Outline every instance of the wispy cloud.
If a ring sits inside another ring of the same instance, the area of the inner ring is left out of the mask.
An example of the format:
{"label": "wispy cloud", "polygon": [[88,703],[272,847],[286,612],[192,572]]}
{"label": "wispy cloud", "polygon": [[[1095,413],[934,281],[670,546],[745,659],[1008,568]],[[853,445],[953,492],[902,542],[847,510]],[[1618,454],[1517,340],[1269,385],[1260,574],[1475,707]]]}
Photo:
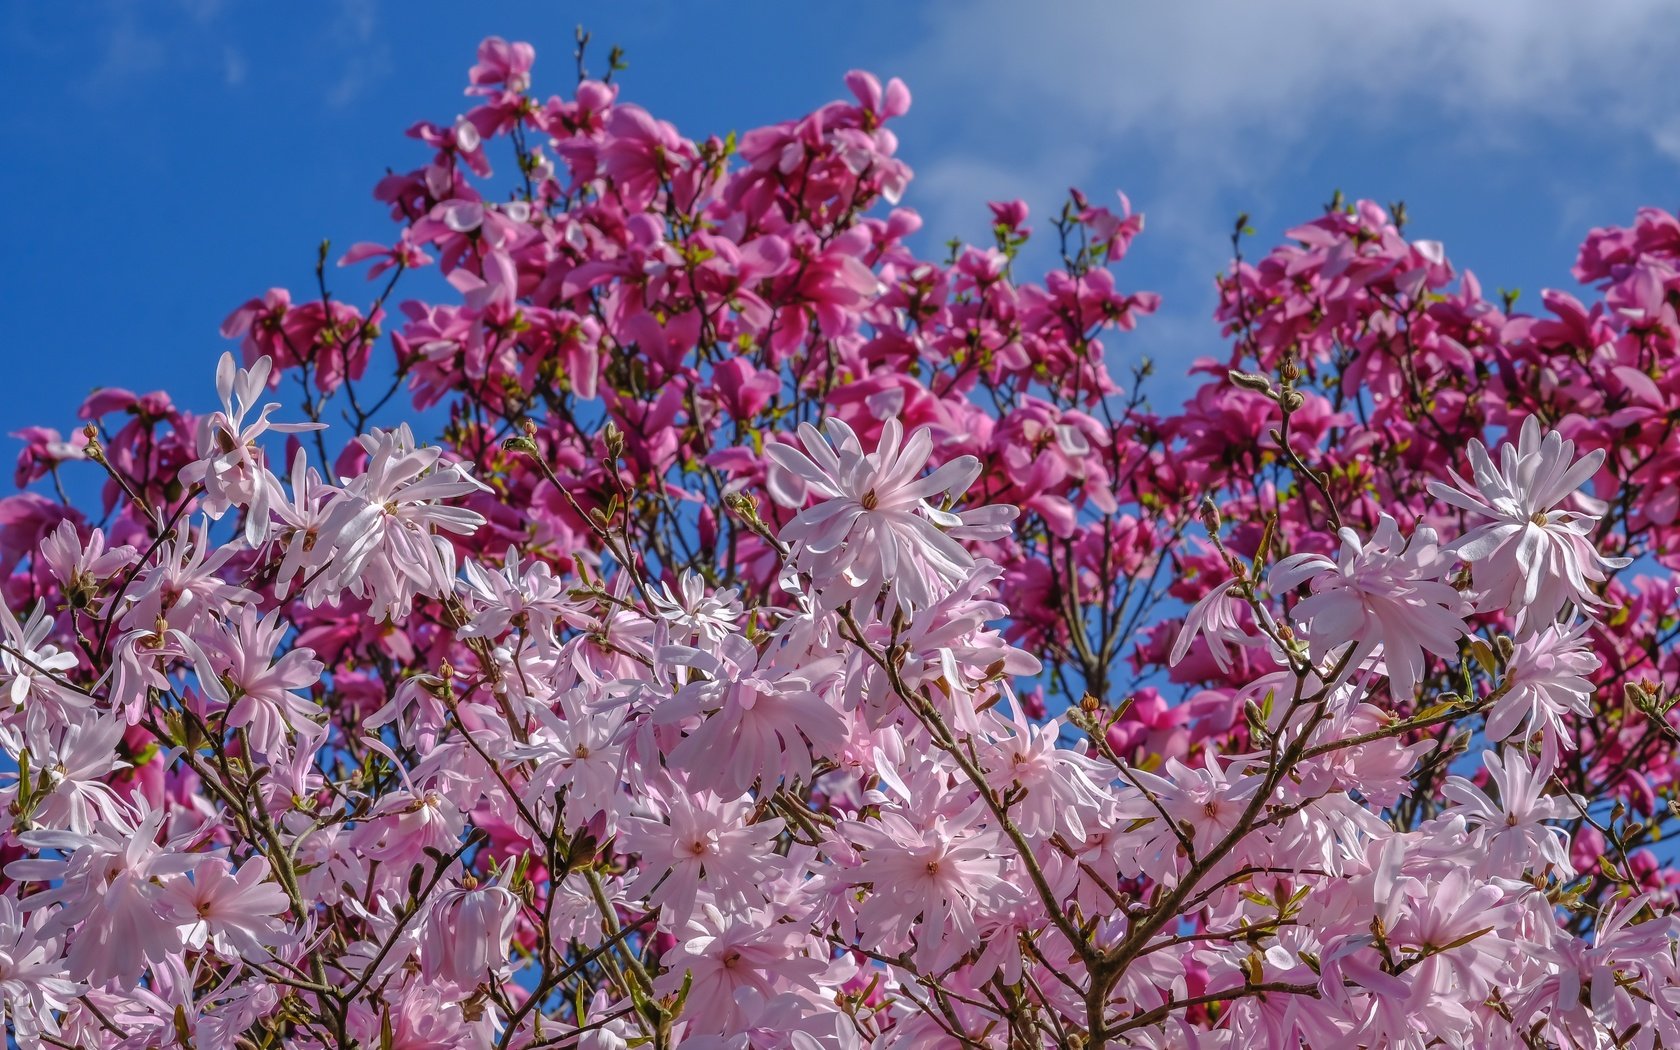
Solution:
{"label": "wispy cloud", "polygon": [[248,63],[241,51],[231,45],[226,45],[223,50],[223,80],[225,85],[229,87],[237,87],[244,83],[248,72]]}
{"label": "wispy cloud", "polygon": [[963,181],[971,191],[1016,185],[1036,204],[1132,153],[1147,154],[1152,180],[1165,189],[1151,201],[1152,219],[1191,223],[1218,194],[1267,187],[1307,149],[1333,149],[1341,138],[1453,133],[1467,149],[1517,149],[1522,140],[1512,124],[1541,123],[1553,134],[1612,133],[1633,146],[1680,161],[1680,79],[1672,75],[1672,56],[1680,46],[1680,18],[1661,0],[1612,0],[1587,7],[1521,0],[1416,0],[1406,5],[1352,4],[1331,0],[1274,3],[1216,0],[1187,4],[1120,5],[1090,0],[1028,5],[1009,0],[982,0],[930,10],[924,37],[903,60],[912,83],[939,86],[929,97],[958,148],[923,164],[919,175],[950,193]]}
{"label": "wispy cloud", "polygon": [[364,91],[389,74],[392,64],[388,46],[378,38],[378,6],[376,0],[339,0],[336,15],[330,20],[328,35],[333,50],[341,56],[339,75],[328,84],[325,98],[329,106],[342,109],[356,101]]}
{"label": "wispy cloud", "polygon": [[[1194,3],[1122,4],[1089,0],[1024,5],[1016,0],[951,1],[923,11],[922,31],[886,70],[904,76],[916,90],[915,133],[906,135],[918,176],[907,202],[922,211],[930,237],[987,238],[985,200],[1019,196],[1031,204],[1041,236],[1069,186],[1127,186],[1148,216],[1150,233],[1138,242],[1122,279],[1165,292],[1163,310],[1135,335],[1115,341],[1124,361],[1146,352],[1165,365],[1156,394],[1168,402],[1185,392],[1176,376],[1195,357],[1222,353],[1223,341],[1207,320],[1213,305],[1212,275],[1228,263],[1230,220],[1238,210],[1290,210],[1277,221],[1298,220],[1306,182],[1356,175],[1393,187],[1383,157],[1410,180],[1461,164],[1508,183],[1535,207],[1533,243],[1570,240],[1609,206],[1628,206],[1617,172],[1680,162],[1680,81],[1670,69],[1680,46],[1680,19],[1664,0],[1610,0],[1585,7],[1546,0],[1416,0],[1406,5],[1352,4],[1336,0],[1200,0]],[[1335,183],[1309,187],[1315,204]],[[1449,198],[1459,204],[1474,198],[1468,186]],[[1042,243],[1028,262],[1049,262]]]}
{"label": "wispy cloud", "polygon": [[120,88],[134,81],[158,72],[166,65],[167,46],[162,37],[143,24],[134,6],[128,3],[112,3],[107,5],[105,23],[98,44],[98,53],[82,82],[84,92],[91,96]]}
{"label": "wispy cloud", "polygon": [[1087,0],[1050,5],[1020,5],[1007,0],[982,0],[932,19],[926,43],[910,57],[921,73],[982,103],[976,108],[1020,126],[1038,122],[1059,134],[1076,125],[1093,136],[1143,132],[1165,145],[1237,176],[1258,147],[1273,155],[1329,113],[1387,121],[1402,119],[1421,100],[1493,122],[1516,114],[1568,122],[1589,116],[1647,132],[1652,143],[1680,157],[1680,81],[1668,74],[1680,30],[1671,5],[1654,0],[1615,0],[1585,8],[1545,2],[1420,0],[1404,5],[1349,4],[1325,0],[1272,4],[1214,0],[1193,4],[1117,5]]}

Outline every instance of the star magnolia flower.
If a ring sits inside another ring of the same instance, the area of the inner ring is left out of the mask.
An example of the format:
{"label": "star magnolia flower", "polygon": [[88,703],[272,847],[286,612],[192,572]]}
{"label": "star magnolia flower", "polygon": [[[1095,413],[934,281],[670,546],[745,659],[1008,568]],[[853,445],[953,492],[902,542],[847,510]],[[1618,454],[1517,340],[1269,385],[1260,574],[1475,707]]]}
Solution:
{"label": "star magnolia flower", "polygon": [[688,785],[727,797],[742,795],[761,777],[766,783],[782,779],[812,781],[813,759],[837,755],[847,736],[842,716],[807,681],[804,673],[794,674],[776,665],[774,650],[761,655],[747,639],[733,635],[718,646],[716,655],[683,646],[667,646],[658,653],[661,662],[695,668],[706,673],[682,686],[655,714],[655,724],[675,724],[698,716],[702,719],[668,755],[674,765],[688,772]]}
{"label": "star magnolia flower", "polygon": [[427,933],[422,939],[422,970],[430,978],[442,978],[463,989],[473,989],[503,973],[510,959],[510,941],[514,934],[520,901],[505,887],[494,882],[480,885],[470,881],[441,894],[433,910]]}
{"label": "star magnolia flower", "polygon": [[1427,654],[1454,657],[1457,640],[1465,631],[1460,594],[1438,578],[1446,566],[1432,528],[1419,527],[1409,541],[1402,537],[1395,519],[1384,514],[1370,540],[1362,543],[1352,528],[1342,528],[1339,559],[1309,553],[1290,556],[1273,566],[1268,577],[1273,590],[1281,594],[1309,582],[1313,593],[1293,607],[1295,619],[1301,622],[1315,659],[1323,661],[1344,645],[1353,644],[1346,666],[1353,670],[1380,645],[1394,696],[1409,699],[1427,667]]}
{"label": "star magnolia flower", "polygon": [[1544,795],[1547,766],[1532,767],[1519,751],[1507,750],[1503,758],[1491,751],[1484,752],[1483,762],[1499,792],[1497,803],[1465,777],[1449,776],[1441,792],[1452,803],[1442,815],[1462,817],[1474,830],[1473,840],[1483,871],[1508,875],[1531,870],[1540,872],[1551,866],[1567,881],[1576,874],[1568,854],[1567,834],[1562,828],[1542,823],[1576,817],[1582,811],[1565,798]]}
{"label": "star magnolia flower", "polygon": [[98,592],[100,585],[131,565],[140,556],[133,546],[121,545],[107,550],[105,535],[102,529],[91,529],[85,541],[73,523],[67,519],[60,522],[52,534],[41,541],[38,556],[64,590],[66,597],[73,607],[86,606]]}
{"label": "star magnolia flower", "polygon": [[567,582],[554,575],[550,565],[543,561],[533,561],[521,570],[518,549],[509,546],[500,572],[492,572],[474,559],[463,563],[463,597],[473,613],[472,620],[458,632],[460,636],[496,638],[512,626],[519,628],[545,648],[551,646],[556,623],[576,608],[575,603],[569,599]]}
{"label": "star magnolia flower", "polygon": [[1478,880],[1463,868],[1455,868],[1443,876],[1424,882],[1410,876],[1403,877],[1407,907],[1389,927],[1392,942],[1426,954],[1417,965],[1414,992],[1439,994],[1454,1004],[1481,1001],[1502,967],[1518,946],[1506,935],[1512,932],[1517,910],[1503,887]]}
{"label": "star magnolia flower", "polygon": [[1232,666],[1230,645],[1252,645],[1256,642],[1239,619],[1243,601],[1230,595],[1231,589],[1239,582],[1233,577],[1213,588],[1190,608],[1177,634],[1168,658],[1169,666],[1175,666],[1183,660],[1197,636],[1205,640],[1210,654],[1221,672],[1229,672]]}
{"label": "star magnolia flower", "polygon": [[721,1033],[737,1029],[744,1019],[737,1005],[737,992],[748,987],[768,998],[793,983],[814,993],[820,992],[814,979],[828,967],[826,951],[818,958],[800,951],[809,947],[810,936],[796,924],[777,922],[769,910],[758,909],[726,915],[714,905],[705,904],[686,926],[676,947],[660,961],[669,969],[654,984],[655,994],[673,994],[690,984],[683,1017],[697,1033]]}
{"label": "star magnolia flower", "polygon": [[980,474],[979,460],[963,455],[920,477],[932,451],[932,431],[919,428],[901,448],[902,426],[895,417],[884,424],[876,452],[865,453],[857,435],[839,419],[826,420],[827,437],[806,423],[798,431],[807,453],[803,454],[790,445],[772,444],[766,450],[772,462],[805,484],[802,492],[772,473],[772,494],[786,506],[800,506],[810,494],[820,502],[800,512],[781,532],[781,539],[793,547],[795,564],[818,580],[843,582],[852,593],[868,595],[885,586],[892,604],[907,611],[926,607],[964,579],[975,564],[973,557],[952,537],[993,538],[1015,514],[1013,508],[994,506],[957,514],[932,506],[930,496],[959,497]]}
{"label": "star magnolia flower", "polygon": [[244,536],[253,548],[261,543],[269,530],[269,501],[272,490],[267,480],[257,439],[265,432],[288,433],[324,429],[325,423],[270,423],[268,416],[281,407],[279,403],[264,404],[257,418],[247,425],[244,418],[256,405],[257,399],[266,389],[273,362],[267,355],[258,359],[249,370],[236,367],[232,353],[223,352],[218,365],[217,386],[223,410],[200,419],[197,439],[199,459],[183,468],[178,476],[183,484],[202,484],[205,491],[204,512],[214,520],[233,506],[247,506]]}
{"label": "star magnolia flower", "polygon": [[54,629],[54,621],[43,603],[36,605],[26,624],[20,624],[5,602],[0,602],[0,627],[4,632],[4,648],[0,648],[0,686],[14,707],[23,707],[29,699],[69,707],[86,707],[93,702],[91,698],[59,684],[57,680],[78,665],[75,653],[65,652],[46,640]]}
{"label": "star magnolia flower", "polygon": [[250,605],[242,608],[238,619],[222,625],[222,629],[202,634],[197,640],[182,631],[173,632],[197,669],[199,685],[207,696],[226,706],[228,727],[247,729],[253,746],[265,756],[281,753],[288,735],[312,723],[321,714],[317,705],[293,691],[313,686],[321,676],[323,666],[309,647],[294,647],[270,662],[287,629],[277,610],[261,617]]}
{"label": "star magnolia flower", "polygon": [[1260,776],[1244,774],[1242,764],[1232,763],[1229,770],[1217,762],[1201,767],[1189,767],[1174,757],[1166,762],[1163,776],[1131,768],[1123,779],[1137,788],[1120,796],[1118,810],[1121,817],[1150,822],[1137,832],[1143,838],[1123,860],[1122,870],[1139,871],[1164,882],[1176,881],[1182,845],[1179,832],[1166,824],[1163,814],[1177,824],[1190,826],[1186,837],[1197,850],[1205,850],[1224,838],[1237,826],[1261,783]]}
{"label": "star magnolia flower", "polygon": [[1058,831],[1070,841],[1084,841],[1087,836],[1087,821],[1104,814],[1107,808],[1106,785],[1113,780],[1113,769],[1071,748],[1057,746],[1063,724],[1059,717],[1042,726],[1030,723],[1011,698],[1012,720],[994,719],[997,730],[995,741],[981,751],[987,782],[1001,795],[1018,788],[1023,794],[1013,813],[1019,827],[1027,836],[1047,838]]}
{"label": "star magnolia flower", "polygon": [[465,464],[444,462],[439,448],[418,448],[406,423],[391,431],[376,431],[359,439],[371,457],[364,473],[350,480],[321,527],[323,538],[332,541],[315,545],[315,565],[329,565],[338,586],[372,602],[374,616],[384,618],[405,613],[418,593],[441,594],[453,589],[453,548],[433,530],[469,536],[484,520],[481,514],[441,502],[486,490]]}
{"label": "star magnolia flower", "polygon": [[668,583],[660,583],[649,593],[657,616],[679,632],[672,640],[683,645],[696,637],[714,643],[735,631],[743,609],[737,588],[727,588],[708,593],[703,576],[691,570],[685,570],[680,576],[677,588],[673,589]]}
{"label": "star magnolia flower", "polygon": [[[35,892],[23,903],[32,910],[63,902],[46,928],[55,932],[74,929],[65,963],[69,977],[101,984],[113,980],[136,982],[148,965],[161,962],[182,950],[183,938],[175,922],[160,908],[166,880],[192,868],[195,858],[156,843],[166,814],[163,810],[141,809],[132,823],[127,819],[105,823],[86,836],[66,831],[30,831],[19,837],[36,855],[8,864],[6,874],[11,878],[47,884],[52,888]],[[39,855],[50,850],[57,856]]]}
{"label": "star magnolia flower", "polygon": [[553,701],[558,711],[546,705],[533,705],[538,725],[528,744],[511,750],[513,757],[535,761],[535,771],[526,790],[528,802],[539,807],[562,791],[566,794],[562,813],[567,830],[576,831],[598,816],[605,814],[604,827],[613,827],[624,797],[619,789],[624,775],[624,747],[618,738],[627,713],[622,703],[601,703],[592,699],[587,690],[575,689],[559,694]]}
{"label": "star magnolia flower", "polygon": [[196,951],[207,946],[226,958],[268,959],[271,947],[285,941],[285,925],[279,918],[291,905],[280,885],[268,879],[271,870],[268,860],[260,855],[248,860],[235,872],[232,865],[220,857],[206,857],[195,864],[186,878],[172,880],[160,893],[160,909],[181,923],[185,944]]}
{"label": "star magnolia flower", "polygon": [[34,720],[20,741],[6,743],[15,760],[26,749],[33,784],[29,816],[38,826],[88,835],[98,823],[123,820],[126,807],[107,781],[116,770],[128,768],[130,764],[119,759],[117,747],[128,727],[121,718],[95,716],[51,728],[45,719]]}
{"label": "star magnolia flower", "polygon": [[65,977],[58,938],[47,935],[45,928],[53,915],[49,909],[39,909],[25,916],[17,901],[10,895],[0,895],[0,1021],[7,1021],[21,1048],[42,1046],[41,1035],[57,1035],[60,1030],[54,1013],[69,1010],[71,1000],[82,991],[81,986]]}
{"label": "star magnolia flower", "polygon": [[[300,445],[294,456],[290,479],[291,489],[290,499],[278,490],[269,502],[272,513],[279,519],[270,536],[271,549],[276,548],[283,552],[275,579],[277,593],[286,593],[294,579],[314,558],[314,550],[333,508],[326,498],[337,491],[324,485],[317,472],[309,466],[307,454]],[[310,604],[319,605],[330,582],[321,580],[317,574],[311,593]],[[271,488],[279,489],[279,481],[269,474]]]}
{"label": "star magnolia flower", "polygon": [[1602,605],[1591,585],[1607,580],[1607,571],[1630,563],[1626,558],[1607,558],[1598,553],[1592,536],[1597,514],[1557,509],[1567,503],[1585,501],[1577,490],[1595,474],[1606,456],[1602,448],[1574,461],[1575,444],[1552,430],[1542,438],[1538,418],[1531,416],[1523,423],[1517,444],[1505,443],[1497,468],[1480,441],[1471,440],[1468,452],[1474,474],[1470,481],[1449,470],[1457,489],[1435,481],[1429,490],[1437,499],[1491,521],[1480,525],[1454,543],[1452,550],[1471,565],[1480,611],[1501,609],[1515,617],[1518,632],[1537,629],[1556,619],[1567,602],[1591,613]]}
{"label": "star magnolia flower", "polygon": [[858,917],[862,926],[901,931],[915,924],[917,965],[939,971],[981,943],[976,918],[976,909],[989,909],[1017,897],[1016,888],[1005,879],[1002,860],[1005,852],[995,835],[941,819],[916,824],[897,812],[888,812],[877,821],[851,823],[845,830],[848,840],[862,852],[862,860],[849,875],[852,883],[873,883],[880,892],[870,893]]}
{"label": "star magnolia flower", "polygon": [[1555,766],[1562,744],[1571,736],[1562,718],[1566,713],[1585,717],[1591,715],[1589,700],[1594,688],[1590,677],[1601,667],[1588,633],[1592,623],[1579,619],[1568,625],[1552,624],[1516,643],[1508,660],[1503,694],[1497,698],[1487,716],[1485,730],[1489,740],[1502,741],[1520,731],[1524,735],[1539,733],[1542,739],[1542,762],[1549,767]]}
{"label": "star magnolia flower", "polygon": [[723,801],[708,793],[693,795],[680,791],[673,792],[668,807],[668,822],[633,816],[622,821],[622,849],[642,856],[638,875],[625,889],[630,898],[646,897],[649,907],[663,907],[662,925],[678,927],[693,915],[703,886],[721,906],[753,905],[765,900],[760,884],[774,872],[772,844],[784,825],[779,817],[745,823],[751,808],[747,798]]}

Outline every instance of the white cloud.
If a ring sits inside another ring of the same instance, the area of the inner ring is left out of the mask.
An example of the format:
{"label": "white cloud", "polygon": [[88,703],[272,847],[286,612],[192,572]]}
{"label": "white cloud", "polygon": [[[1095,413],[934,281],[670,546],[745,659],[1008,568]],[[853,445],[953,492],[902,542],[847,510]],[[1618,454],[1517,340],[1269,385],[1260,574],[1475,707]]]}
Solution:
{"label": "white cloud", "polygon": [[1404,5],[1218,0],[1182,4],[1120,5],[1095,1],[1024,5],[1007,0],[984,0],[931,18],[930,33],[910,58],[921,76],[951,87],[1014,124],[1049,119],[1059,130],[1074,121],[1103,136],[1138,130],[1207,159],[1247,160],[1250,135],[1280,142],[1331,112],[1352,116],[1363,110],[1394,120],[1420,99],[1488,117],[1517,114],[1569,118],[1588,114],[1670,135],[1680,127],[1670,115],[1680,87],[1669,72],[1680,26],[1671,5],[1653,0],[1597,3],[1589,7],[1517,0],[1420,0]]}
{"label": "white cloud", "polygon": [[1149,353],[1164,365],[1157,393],[1171,402],[1183,384],[1172,377],[1195,356],[1223,353],[1224,342],[1207,319],[1214,303],[1211,276],[1228,263],[1230,220],[1240,208],[1265,212],[1287,201],[1294,221],[1303,191],[1328,196],[1332,183],[1304,187],[1302,182],[1370,171],[1392,141],[1398,172],[1475,161],[1484,174],[1509,157],[1508,181],[1535,191],[1568,230],[1543,234],[1571,239],[1608,208],[1625,210],[1618,165],[1680,158],[1680,78],[1672,74],[1672,56],[1680,51],[1680,17],[1662,0],[1603,0],[1587,6],[1542,0],[1415,0],[1401,6],[1324,0],[1188,0],[1181,2],[952,0],[923,12],[922,31],[884,71],[902,75],[918,94],[905,135],[918,178],[905,202],[923,211],[929,238],[986,238],[988,199],[1022,196],[1031,205],[1039,240],[1029,263],[1047,262],[1049,226],[1068,185],[1080,185],[1098,197],[1106,186],[1126,185],[1150,221],[1121,277],[1165,293],[1162,313],[1116,343]]}
{"label": "white cloud", "polygon": [[[1672,76],[1672,57],[1680,48],[1680,17],[1660,0],[1607,0],[1587,6],[1519,0],[1419,0],[1397,6],[1315,0],[1259,3],[1248,0],[1200,0],[1188,3],[1116,4],[1093,0],[1024,4],[1011,0],[981,0],[929,11],[924,35],[904,58],[902,68],[953,149],[921,165],[917,199],[927,207],[926,182],[938,187],[938,198],[959,200],[1009,185],[1035,205],[1050,205],[1063,188],[1132,155],[1146,155],[1152,181],[1166,188],[1147,201],[1152,220],[1177,235],[1223,233],[1224,213],[1207,214],[1214,197],[1233,190],[1258,194],[1305,150],[1331,148],[1343,136],[1453,135],[1484,150],[1521,145],[1512,123],[1539,120],[1566,134],[1589,130],[1680,161],[1680,79]],[[945,205],[930,207],[930,225],[948,218]]]}
{"label": "white cloud", "polygon": [[226,45],[223,51],[223,78],[225,86],[236,87],[244,83],[248,72],[248,64],[242,52],[231,45]]}
{"label": "white cloud", "polygon": [[392,66],[389,48],[383,40],[376,39],[378,9],[375,0],[340,0],[336,15],[329,24],[328,36],[331,43],[342,55],[340,73],[327,88],[324,99],[331,108],[343,109],[356,101],[364,91],[388,75]]}
{"label": "white cloud", "polygon": [[166,67],[167,47],[162,39],[142,25],[134,7],[126,3],[106,4],[104,25],[99,57],[90,63],[82,82],[82,88],[91,97],[98,97],[100,93],[116,90],[134,81],[156,73]]}

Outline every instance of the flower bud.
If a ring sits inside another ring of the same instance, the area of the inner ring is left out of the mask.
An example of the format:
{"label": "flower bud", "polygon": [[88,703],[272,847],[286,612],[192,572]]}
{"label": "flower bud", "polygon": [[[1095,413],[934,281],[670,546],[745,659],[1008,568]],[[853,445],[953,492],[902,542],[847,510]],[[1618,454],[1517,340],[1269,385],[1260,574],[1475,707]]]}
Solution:
{"label": "flower bud", "polygon": [[490,979],[510,962],[509,947],[518,910],[518,899],[500,884],[473,885],[470,877],[458,888],[442,896],[433,911],[422,960],[424,973],[431,979],[442,978],[462,988],[472,988]]}
{"label": "flower bud", "polygon": [[1228,372],[1229,379],[1235,385],[1241,388],[1261,393],[1269,397],[1276,397],[1270,378],[1263,375],[1233,369]]}

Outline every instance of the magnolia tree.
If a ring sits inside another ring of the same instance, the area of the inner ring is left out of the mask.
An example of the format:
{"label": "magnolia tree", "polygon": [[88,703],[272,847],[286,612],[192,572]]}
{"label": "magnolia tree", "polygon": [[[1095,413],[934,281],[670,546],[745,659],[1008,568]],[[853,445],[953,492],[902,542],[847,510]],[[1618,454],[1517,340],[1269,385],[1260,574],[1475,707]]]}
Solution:
{"label": "magnolia tree", "polygon": [[1592,305],[1558,291],[1531,317],[1404,233],[1403,212],[1338,200],[1255,264],[1238,257],[1218,285],[1227,356],[1190,366],[1202,384],[1177,413],[1158,414],[1139,393],[1148,362],[1116,381],[1117,339],[1157,305],[1114,276],[1142,218],[1074,193],[1053,222],[1056,265],[1036,284],[1016,272],[1033,253],[1022,203],[993,203],[995,242],[922,259],[890,123],[911,104],[904,85],[851,73],[850,100],[738,136],[692,141],[583,71],[567,98],[533,93],[531,47],[492,39],[480,46],[464,117],[412,127],[425,162],[376,185],[397,232],[342,256],[376,281],[366,302],[330,289],[324,244],[310,291],[271,290],[231,314],[212,413],[192,416],[165,394],[102,389],[82,404],[80,431],[29,430],[0,539],[5,828],[0,896],[0,1003],[16,1046],[420,1048],[1645,1047],[1680,1045],[1677,882],[1658,840],[1674,827],[1680,491],[1680,220],[1656,209],[1587,237],[1574,271]]}

